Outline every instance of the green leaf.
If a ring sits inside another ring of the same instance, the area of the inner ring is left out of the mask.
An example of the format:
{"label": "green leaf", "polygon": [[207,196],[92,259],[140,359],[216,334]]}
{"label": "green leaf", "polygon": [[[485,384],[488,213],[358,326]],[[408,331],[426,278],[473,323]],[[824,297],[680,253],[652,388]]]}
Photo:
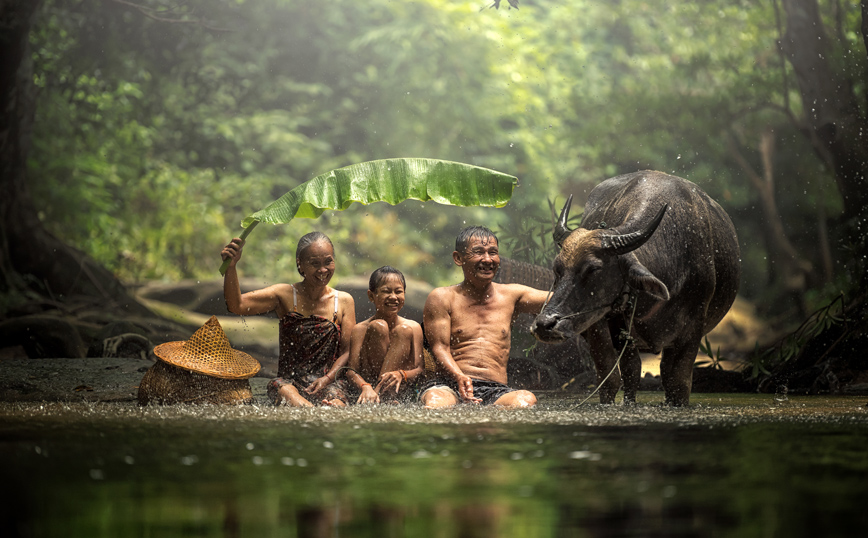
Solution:
{"label": "green leaf", "polygon": [[[395,205],[408,199],[423,201],[432,200],[442,204],[464,206],[503,207],[508,202],[517,183],[517,178],[497,171],[461,163],[433,159],[402,158],[363,162],[334,170],[316,177],[291,190],[261,210],[245,218],[241,223],[247,234],[257,222],[277,224],[287,223],[294,218],[317,218],[326,209],[342,211],[355,202],[366,204],[384,202]],[[220,270],[223,275],[229,264],[226,260]]]}
{"label": "green leaf", "polygon": [[369,161],[334,170],[316,177],[286,193],[263,209],[245,218],[241,225],[246,228],[254,221],[276,224],[286,223],[295,218],[317,218],[326,209],[342,211],[355,202],[366,204],[384,202],[395,205],[408,199],[424,201],[432,200],[441,204],[467,206],[504,207],[509,200],[517,181],[515,177],[492,170],[461,163],[430,159],[407,158]]}

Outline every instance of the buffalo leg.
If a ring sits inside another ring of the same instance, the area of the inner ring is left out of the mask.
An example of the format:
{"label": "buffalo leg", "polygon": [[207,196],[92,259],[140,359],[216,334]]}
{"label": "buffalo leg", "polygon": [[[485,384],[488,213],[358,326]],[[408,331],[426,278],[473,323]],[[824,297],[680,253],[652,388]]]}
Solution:
{"label": "buffalo leg", "polygon": [[616,360],[619,355],[621,355],[619,367],[623,382],[624,398],[624,403],[629,404],[636,403],[636,399],[641,373],[641,360],[638,352],[635,347],[626,337],[626,326],[623,321],[618,318],[611,318],[608,323],[609,327],[609,332],[613,337],[613,341]]}
{"label": "buffalo leg", "polygon": [[699,340],[693,341],[687,344],[681,343],[674,347],[665,349],[661,359],[660,370],[662,383],[665,394],[665,403],[674,406],[685,406],[689,404],[694,363],[699,345]]}
{"label": "buffalo leg", "polygon": [[624,403],[635,403],[639,385],[641,373],[641,360],[638,352],[633,345],[628,345],[621,359],[620,367],[624,386]]}
{"label": "buffalo leg", "polygon": [[[607,376],[614,366],[617,358],[613,345],[609,327],[605,320],[601,320],[590,327],[585,333],[585,337],[590,349],[597,373],[598,384]],[[601,404],[612,404],[621,385],[620,375],[616,370],[600,388],[599,392]]]}

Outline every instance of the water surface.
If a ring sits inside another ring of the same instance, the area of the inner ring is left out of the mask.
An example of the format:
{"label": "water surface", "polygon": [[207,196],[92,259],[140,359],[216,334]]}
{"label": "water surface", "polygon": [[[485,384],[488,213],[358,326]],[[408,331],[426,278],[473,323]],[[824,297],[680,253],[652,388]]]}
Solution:
{"label": "water surface", "polygon": [[466,406],[443,411],[427,411],[415,406],[385,406],[303,410],[262,406],[141,408],[129,403],[0,404],[0,451],[8,498],[1,511],[14,536],[377,536],[595,537],[600,536],[855,536],[868,532],[868,410],[866,397],[792,397],[782,402],[769,395],[693,395],[690,409],[661,408],[658,393],[644,393],[636,407],[589,405],[574,408],[575,401],[543,393],[537,409],[509,411]]}

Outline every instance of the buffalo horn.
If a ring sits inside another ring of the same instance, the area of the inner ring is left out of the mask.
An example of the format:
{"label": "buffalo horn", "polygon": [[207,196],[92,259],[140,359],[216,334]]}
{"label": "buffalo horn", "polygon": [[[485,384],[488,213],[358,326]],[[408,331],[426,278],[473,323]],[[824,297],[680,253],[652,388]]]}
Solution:
{"label": "buffalo horn", "polygon": [[612,250],[618,255],[627,253],[638,248],[647,241],[654,232],[660,223],[669,205],[664,204],[652,221],[643,229],[632,232],[621,234],[614,234],[603,236],[602,241],[604,248]]}
{"label": "buffalo horn", "polygon": [[572,231],[567,228],[567,222],[572,199],[572,195],[569,196],[561,212],[553,231],[553,239],[560,248],[566,239],[572,232]]}

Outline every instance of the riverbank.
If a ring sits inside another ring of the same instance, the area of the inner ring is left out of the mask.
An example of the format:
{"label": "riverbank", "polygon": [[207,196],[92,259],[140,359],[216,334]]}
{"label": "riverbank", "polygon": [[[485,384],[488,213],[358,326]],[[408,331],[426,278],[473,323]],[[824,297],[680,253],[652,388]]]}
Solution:
{"label": "riverbank", "polygon": [[[11,359],[0,361],[0,402],[136,402],[139,384],[144,374],[153,363],[148,360],[121,358],[88,358],[68,359]],[[265,388],[268,378],[256,377],[250,379],[251,389],[257,401],[265,399]]]}

